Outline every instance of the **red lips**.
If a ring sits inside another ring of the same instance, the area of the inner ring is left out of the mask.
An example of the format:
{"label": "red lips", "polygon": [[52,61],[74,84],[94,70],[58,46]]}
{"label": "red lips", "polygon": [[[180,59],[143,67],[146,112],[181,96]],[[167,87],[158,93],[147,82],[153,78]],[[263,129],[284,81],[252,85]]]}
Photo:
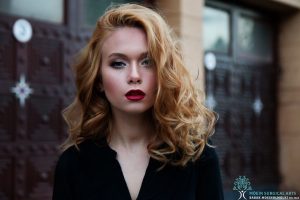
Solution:
{"label": "red lips", "polygon": [[125,94],[126,98],[131,101],[138,101],[142,100],[145,96],[145,93],[143,91],[139,90],[131,90]]}

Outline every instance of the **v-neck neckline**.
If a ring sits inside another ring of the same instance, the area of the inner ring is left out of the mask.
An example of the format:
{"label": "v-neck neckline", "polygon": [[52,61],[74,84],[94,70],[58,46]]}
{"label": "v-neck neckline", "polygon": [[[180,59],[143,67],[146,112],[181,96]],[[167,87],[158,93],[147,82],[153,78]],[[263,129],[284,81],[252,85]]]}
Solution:
{"label": "v-neck neckline", "polygon": [[[145,173],[143,177],[142,182],[140,186],[139,191],[138,191],[136,200],[138,200],[142,197],[140,197],[143,191],[143,187],[144,189],[146,182],[145,184],[147,177],[148,179],[148,175],[150,172],[152,164],[153,161],[151,157],[150,156],[147,167],[146,168]],[[122,168],[118,160],[116,158],[115,160],[118,166],[119,172],[122,178],[122,183],[126,189],[127,193],[127,196],[132,200],[131,197],[130,193],[129,188],[126,181]]]}
{"label": "v-neck neckline", "polygon": [[[129,189],[123,172],[120,164],[118,160],[117,159],[117,152],[109,146],[108,141],[107,143],[106,137],[104,137],[99,140],[98,140],[97,144],[107,149],[107,152],[113,159],[115,161],[118,168],[118,172],[122,180],[121,179],[122,183],[126,191],[128,200],[129,199],[132,200],[131,197]],[[143,193],[146,183],[147,180],[152,171],[159,168],[159,161],[154,160],[150,155],[149,159],[148,164],[145,171],[140,188],[138,192],[136,200],[138,200],[142,198]]]}

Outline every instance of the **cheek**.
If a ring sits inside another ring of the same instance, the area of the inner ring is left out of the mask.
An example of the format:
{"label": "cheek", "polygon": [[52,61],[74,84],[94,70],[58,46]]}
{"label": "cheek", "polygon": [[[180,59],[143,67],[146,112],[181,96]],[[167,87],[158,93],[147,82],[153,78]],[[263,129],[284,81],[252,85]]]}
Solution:
{"label": "cheek", "polygon": [[158,86],[158,82],[156,74],[152,74],[152,76],[150,76],[149,81],[149,85],[152,90],[156,91]]}
{"label": "cheek", "polygon": [[147,89],[149,93],[150,95],[151,93],[151,101],[154,101],[155,98],[157,93],[158,83],[156,74],[151,74],[150,76],[148,75],[147,85]]}
{"label": "cheek", "polygon": [[120,77],[114,75],[106,71],[102,71],[102,86],[105,93],[107,97],[108,97],[115,94],[119,89],[120,87]]}
{"label": "cheek", "polygon": [[106,78],[108,79],[103,79],[102,83],[103,85],[103,89],[106,94],[106,95],[113,94],[117,92],[120,86],[118,83],[118,80],[113,78]]}

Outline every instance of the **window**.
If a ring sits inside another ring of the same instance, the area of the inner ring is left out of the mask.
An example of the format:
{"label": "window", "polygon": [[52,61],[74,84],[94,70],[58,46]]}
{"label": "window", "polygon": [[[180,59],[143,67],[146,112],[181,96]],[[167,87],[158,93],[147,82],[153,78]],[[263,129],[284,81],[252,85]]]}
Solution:
{"label": "window", "polygon": [[86,27],[90,27],[95,25],[98,18],[104,13],[105,9],[111,5],[124,3],[135,2],[143,2],[140,0],[131,1],[129,0],[100,0],[102,1],[96,0],[82,0],[81,3],[82,3],[83,13],[83,26]]}
{"label": "window", "polygon": [[10,0],[8,1],[4,0],[0,0],[0,12],[3,13],[10,15],[22,16],[39,20],[44,21],[55,23],[63,23],[64,19],[63,18],[64,12],[63,14],[64,8],[64,1],[62,0],[50,0],[46,1],[28,0]]}
{"label": "window", "polygon": [[268,62],[272,61],[272,48],[273,50],[272,41],[273,41],[272,34],[272,29],[268,23],[258,18],[251,17],[246,15],[240,15],[238,19],[238,25],[237,23],[238,30],[237,35],[238,33],[238,39],[237,44],[238,42],[239,56],[241,56],[256,59],[264,60],[264,61]]}
{"label": "window", "polygon": [[205,7],[204,12],[204,21],[203,19],[204,27],[204,50],[207,51],[214,51],[227,53],[229,50],[230,37],[229,30],[230,32],[229,21],[229,16],[228,12],[210,7]]}

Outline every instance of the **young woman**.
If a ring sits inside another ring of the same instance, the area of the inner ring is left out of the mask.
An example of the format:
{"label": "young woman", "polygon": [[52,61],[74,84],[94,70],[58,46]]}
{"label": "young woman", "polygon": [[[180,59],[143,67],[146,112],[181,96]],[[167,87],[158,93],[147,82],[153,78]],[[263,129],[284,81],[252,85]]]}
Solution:
{"label": "young woman", "polygon": [[109,9],[98,21],[94,33],[86,47],[81,53],[75,68],[76,76],[77,95],[75,100],[64,112],[64,116],[69,126],[70,136],[64,144],[64,150],[56,166],[53,197],[54,200],[120,200],[134,199],[173,200],[192,200],[196,199],[211,200],[223,199],[222,187],[217,157],[214,148],[208,145],[208,138],[212,134],[215,122],[214,114],[201,104],[201,96],[192,84],[192,80],[184,65],[180,49],[170,29],[161,16],[151,9],[136,4],[124,4]]}

